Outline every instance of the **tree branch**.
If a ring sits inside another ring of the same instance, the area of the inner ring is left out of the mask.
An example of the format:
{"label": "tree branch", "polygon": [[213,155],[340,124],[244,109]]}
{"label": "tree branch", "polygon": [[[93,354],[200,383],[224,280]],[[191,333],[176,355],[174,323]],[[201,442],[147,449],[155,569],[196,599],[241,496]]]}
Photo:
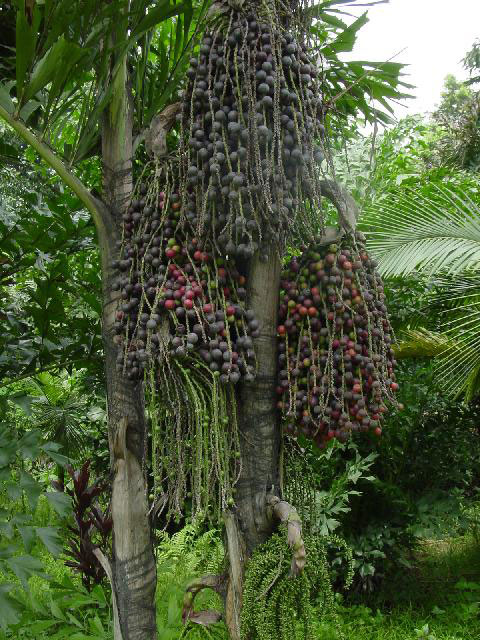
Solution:
{"label": "tree branch", "polygon": [[107,208],[103,203],[92,195],[84,184],[70,171],[59,157],[47,144],[42,141],[22,122],[11,115],[5,108],[0,105],[0,116],[9,126],[13,128],[18,135],[37,152],[40,156],[57,174],[62,180],[75,194],[80,199],[92,216],[98,232],[101,237],[105,235],[106,231],[106,224]]}
{"label": "tree branch", "polygon": [[321,181],[320,186],[322,195],[329,199],[337,209],[339,218],[339,222],[341,229],[345,232],[351,232],[355,231],[356,226],[360,213],[358,206],[351,194],[341,185],[335,181],[326,179]]}

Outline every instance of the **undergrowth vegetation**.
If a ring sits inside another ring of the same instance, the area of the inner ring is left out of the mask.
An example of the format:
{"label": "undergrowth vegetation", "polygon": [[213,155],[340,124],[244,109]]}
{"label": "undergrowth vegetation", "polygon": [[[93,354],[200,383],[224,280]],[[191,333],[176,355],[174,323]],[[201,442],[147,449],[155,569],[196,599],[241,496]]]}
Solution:
{"label": "undergrowth vegetation", "polygon": [[[480,636],[479,616],[480,608],[480,548],[473,526],[465,535],[435,540],[422,540],[412,559],[412,564],[384,581],[382,588],[367,597],[347,591],[335,594],[335,616],[324,616],[324,592],[320,591],[310,614],[312,638],[316,640],[445,640],[477,640]],[[112,639],[110,592],[108,585],[97,585],[88,593],[78,577],[72,577],[61,558],[54,559],[38,546],[33,552],[43,561],[49,580],[37,576],[30,579],[30,595],[16,593],[20,620],[7,631],[0,631],[0,640],[19,638],[26,640],[59,640],[65,638],[76,640],[108,640]],[[224,561],[224,550],[219,530],[202,531],[197,527],[189,525],[172,535],[163,534],[157,549],[158,586],[157,593],[158,640],[176,640],[181,637],[210,637],[192,626],[186,636],[181,621],[181,609],[186,586],[196,576],[221,569]],[[217,595],[206,591],[198,596],[197,608],[218,608],[220,604]],[[225,626],[220,623],[212,628],[213,637],[227,640]]]}

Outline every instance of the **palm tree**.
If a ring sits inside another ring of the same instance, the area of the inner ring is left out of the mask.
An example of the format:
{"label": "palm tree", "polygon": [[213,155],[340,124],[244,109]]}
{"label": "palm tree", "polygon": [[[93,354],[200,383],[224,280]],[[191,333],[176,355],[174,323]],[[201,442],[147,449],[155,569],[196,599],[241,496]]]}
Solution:
{"label": "palm tree", "polygon": [[470,185],[466,190],[459,187],[456,182],[441,184],[428,184],[420,188],[392,192],[366,207],[362,220],[371,250],[378,260],[380,273],[385,277],[405,277],[420,273],[428,277],[431,290],[428,299],[430,312],[436,313],[440,319],[439,331],[431,331],[424,328],[406,329],[396,349],[398,357],[434,357],[438,380],[449,395],[456,397],[463,395],[467,402],[480,392],[480,220],[479,191],[470,180],[464,181]]}

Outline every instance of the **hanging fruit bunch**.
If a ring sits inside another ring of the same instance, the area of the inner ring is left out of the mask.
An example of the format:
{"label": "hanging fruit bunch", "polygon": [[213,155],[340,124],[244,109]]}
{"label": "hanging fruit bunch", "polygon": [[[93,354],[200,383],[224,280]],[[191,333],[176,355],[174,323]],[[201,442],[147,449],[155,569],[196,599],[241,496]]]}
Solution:
{"label": "hanging fruit bunch", "polygon": [[253,341],[259,334],[258,322],[246,304],[246,278],[250,256],[272,245],[281,251],[294,222],[308,229],[309,212],[314,212],[317,228],[321,209],[320,163],[322,159],[323,114],[317,70],[292,34],[285,30],[272,5],[260,3],[242,11],[228,8],[202,40],[197,57],[192,58],[179,116],[180,142],[177,161],[156,158],[154,169],[139,187],[124,217],[124,230],[119,259],[113,264],[118,274],[115,285],[122,297],[115,324],[118,348],[117,366],[129,379],[146,381],[152,407],[153,469],[155,480],[155,500],[164,505],[169,515],[180,516],[189,497],[193,514],[206,510],[213,503],[218,513],[233,501],[234,486],[240,470],[238,429],[235,414],[234,385],[242,380],[253,382],[256,370]]}
{"label": "hanging fruit bunch", "polygon": [[197,58],[191,59],[187,75],[189,80],[183,96],[181,117],[180,176],[182,197],[185,203],[183,218],[202,240],[210,239],[216,250],[223,255],[250,258],[257,249],[273,243],[282,248],[287,234],[297,217],[306,226],[310,211],[316,212],[317,224],[321,203],[319,163],[323,160],[323,110],[317,68],[291,33],[281,27],[279,18],[274,13],[274,3],[259,2],[242,12],[230,12],[221,19],[216,29],[205,34]]}
{"label": "hanging fruit bunch", "polygon": [[251,311],[245,308],[246,279],[237,269],[234,258],[225,259],[200,246],[196,237],[185,233],[179,226],[181,203],[178,193],[172,192],[166,201],[164,191],[148,193],[146,185],[141,185],[138,198],[134,198],[124,218],[124,239],[120,259],[114,263],[120,273],[114,288],[121,289],[123,301],[117,313],[116,331],[125,349],[119,351],[117,365],[131,379],[142,377],[153,359],[166,356],[180,360],[195,359],[204,364],[221,383],[238,382],[242,376],[252,382],[255,370],[255,357],[252,338],[258,336],[258,325]]}
{"label": "hanging fruit bunch", "polygon": [[153,172],[147,167],[124,217],[123,234],[119,258],[112,264],[117,274],[113,289],[121,290],[121,302],[116,314],[117,367],[128,379],[145,381],[152,422],[152,447],[155,500],[166,509],[167,518],[182,516],[186,502],[190,501],[192,514],[205,513],[213,503],[215,516],[231,502],[240,464],[238,434],[233,397],[233,386],[242,379],[252,382],[257,371],[252,339],[259,336],[259,326],[251,310],[246,307],[246,279],[233,256],[221,257],[211,243],[200,242],[193,229],[180,223],[182,202],[177,189],[178,171],[167,162],[155,162]]}
{"label": "hanging fruit bunch", "polygon": [[283,415],[285,431],[294,436],[302,434],[322,446],[331,438],[346,439],[352,432],[371,431],[377,436],[381,435],[383,415],[387,412],[385,401],[391,400],[398,386],[395,380],[391,328],[388,318],[382,281],[375,269],[376,263],[366,253],[363,235],[357,234],[343,237],[339,243],[326,246],[320,244],[305,248],[301,256],[292,258],[282,273],[278,334],[278,406]]}

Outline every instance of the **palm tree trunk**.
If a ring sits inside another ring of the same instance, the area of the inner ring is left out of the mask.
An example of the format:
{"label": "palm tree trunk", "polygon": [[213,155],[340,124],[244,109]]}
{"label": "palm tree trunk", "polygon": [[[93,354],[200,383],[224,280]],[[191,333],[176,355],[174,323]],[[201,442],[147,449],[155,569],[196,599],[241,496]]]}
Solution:
{"label": "palm tree trunk", "polygon": [[281,261],[273,248],[265,262],[258,254],[252,259],[249,271],[248,307],[253,310],[260,325],[260,336],[254,341],[258,367],[256,381],[250,384],[244,383],[239,395],[239,413],[242,472],[237,487],[235,512],[225,514],[226,529],[230,570],[225,617],[232,640],[240,640],[240,617],[242,602],[243,578],[245,562],[257,546],[265,541],[272,534],[272,522],[267,513],[267,494],[280,495],[280,446],[281,436],[275,397],[277,356],[276,335]]}
{"label": "palm tree trunk", "polygon": [[114,343],[114,324],[120,293],[112,288],[114,277],[112,262],[118,250],[118,241],[121,237],[122,216],[132,192],[132,112],[128,101],[126,61],[114,80],[114,92],[112,101],[104,116],[102,131],[102,152],[104,179],[104,199],[110,211],[105,237],[101,238],[103,281],[103,321],[102,330],[105,353],[108,406],[108,425],[112,464],[113,559],[112,566],[112,577],[119,624],[115,632],[115,640],[154,640],[156,636],[155,602],[156,572],[149,521],[146,483],[143,468],[146,437],[146,424],[142,383],[128,380],[116,366],[117,348]]}

